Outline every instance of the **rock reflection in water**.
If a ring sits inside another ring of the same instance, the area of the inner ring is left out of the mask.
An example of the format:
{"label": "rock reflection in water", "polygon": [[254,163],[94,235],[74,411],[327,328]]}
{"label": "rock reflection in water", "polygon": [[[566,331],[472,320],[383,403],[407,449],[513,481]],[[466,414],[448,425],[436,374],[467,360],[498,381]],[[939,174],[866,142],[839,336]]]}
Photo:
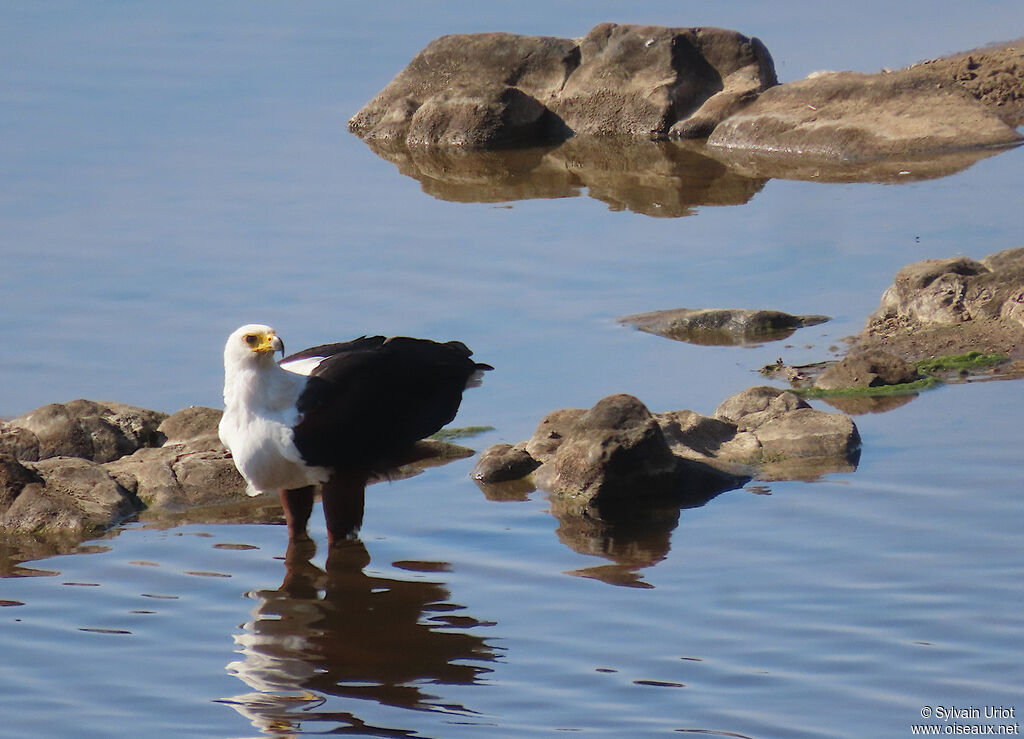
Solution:
{"label": "rock reflection in water", "polygon": [[531,199],[576,197],[586,189],[590,196],[608,204],[611,210],[626,210],[658,217],[679,217],[693,214],[699,205],[740,205],[750,200],[768,180],[737,174],[725,165],[702,154],[698,145],[617,138],[575,137],[560,146],[496,152],[475,152],[449,148],[411,148],[399,143],[370,144],[375,153],[396,165],[401,173],[420,181],[425,192],[441,200],[460,202],[504,202]]}
{"label": "rock reflection in water", "polygon": [[967,169],[979,161],[1003,152],[1006,148],[980,148],[916,156],[894,156],[865,160],[830,159],[783,152],[761,152],[715,147],[709,147],[704,151],[725,165],[738,176],[754,178],[796,180],[838,183],[870,183],[899,184],[930,180],[950,176]]}
{"label": "rock reflection in water", "polygon": [[556,534],[561,542],[578,553],[599,556],[610,560],[611,564],[578,569],[567,574],[596,579],[612,585],[643,588],[654,587],[643,580],[639,570],[652,566],[665,559],[670,550],[672,533],[677,528],[682,510],[702,506],[723,492],[740,487],[747,480],[738,478],[730,484],[721,476],[706,476],[702,479],[695,479],[683,495],[645,500],[641,505],[626,503],[615,505],[581,505],[575,498],[551,495],[551,512],[560,521]]}
{"label": "rock reflection in water", "polygon": [[[472,685],[488,669],[480,663],[496,660],[496,651],[467,629],[491,625],[455,612],[463,608],[450,602],[444,585],[420,580],[408,581],[369,576],[363,571],[370,559],[363,543],[354,540],[332,550],[324,571],[309,561],[315,551],[312,543],[289,549],[286,579],[278,590],[253,591],[249,596],[257,600],[251,619],[234,638],[243,657],[226,668],[255,691],[222,700],[248,718],[256,729],[266,732],[297,731],[308,722],[341,723],[360,730],[371,728],[353,713],[336,710],[331,697],[354,698],[402,708],[472,714],[466,707],[441,703],[420,688],[423,683]],[[421,567],[403,566],[424,571],[444,570],[446,566],[429,563]]]}
{"label": "rock reflection in water", "polygon": [[568,574],[596,579],[614,585],[644,588],[654,587],[642,579],[639,570],[655,565],[668,555],[672,532],[677,527],[680,515],[679,503],[668,501],[629,511],[597,511],[590,507],[580,507],[572,501],[552,496],[551,510],[559,522],[556,534],[561,542],[578,553],[598,556],[611,560],[609,564],[573,570]]}

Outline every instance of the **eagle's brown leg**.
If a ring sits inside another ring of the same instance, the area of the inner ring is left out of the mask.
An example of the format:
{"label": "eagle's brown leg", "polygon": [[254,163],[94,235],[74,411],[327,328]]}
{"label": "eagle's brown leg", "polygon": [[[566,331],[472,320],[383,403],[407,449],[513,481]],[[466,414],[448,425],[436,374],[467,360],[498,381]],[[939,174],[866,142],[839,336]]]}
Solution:
{"label": "eagle's brown leg", "polygon": [[336,470],[321,488],[321,494],[328,532],[328,546],[356,537],[363,520],[365,487],[368,480],[368,474],[360,472],[345,472]]}
{"label": "eagle's brown leg", "polygon": [[312,510],[314,498],[314,486],[308,486],[300,488],[280,491],[280,496],[288,529],[290,541],[300,541],[309,539],[307,531],[307,526]]}

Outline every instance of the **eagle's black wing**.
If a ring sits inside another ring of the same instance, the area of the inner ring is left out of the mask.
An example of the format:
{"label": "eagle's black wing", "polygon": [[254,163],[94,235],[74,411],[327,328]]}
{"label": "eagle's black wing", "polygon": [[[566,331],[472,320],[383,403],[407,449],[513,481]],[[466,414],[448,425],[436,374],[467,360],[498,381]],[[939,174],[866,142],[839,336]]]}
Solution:
{"label": "eagle's black wing", "polygon": [[303,417],[294,430],[295,443],[306,463],[346,470],[380,471],[387,468],[415,442],[434,433],[455,418],[467,382],[478,372],[492,367],[472,361],[469,349],[459,342],[440,343],[427,340],[401,337],[387,339],[379,336],[361,338],[354,341],[311,348],[282,361],[305,357],[326,357],[311,374],[296,406]]}

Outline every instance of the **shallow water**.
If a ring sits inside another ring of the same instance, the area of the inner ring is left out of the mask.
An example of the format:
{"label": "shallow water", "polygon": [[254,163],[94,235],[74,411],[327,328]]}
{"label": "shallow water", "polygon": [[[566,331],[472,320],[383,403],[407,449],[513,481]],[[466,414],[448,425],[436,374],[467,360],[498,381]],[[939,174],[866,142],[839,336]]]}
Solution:
{"label": "shallow water", "polygon": [[[602,20],[727,26],[765,39],[785,80],[825,67],[871,71],[1022,34],[1020,3],[871,6],[787,5],[787,11],[742,3],[713,13],[667,3],[524,5],[514,11],[452,3],[419,17],[395,2],[353,12],[330,3],[114,4],[88,8],[57,3],[8,3],[0,11],[0,155],[7,185],[2,192],[0,417],[74,397],[106,398],[171,411],[190,404],[219,405],[220,347],[229,330],[252,319],[275,324],[292,349],[370,331],[462,339],[498,370],[466,397],[457,425],[491,425],[472,445],[525,439],[544,412],[630,391],[654,409],[711,411],[725,396],[761,381],[755,370],[781,356],[790,364],[827,358],[860,326],[899,267],[922,258],[985,254],[1022,244],[1024,214],[1018,205],[1024,149],[1002,152],[950,177],[891,186],[767,180],[736,206],[695,205],[687,218],[656,218],[606,203],[593,185],[572,197],[474,203],[437,200],[345,131],[345,121],[429,40],[446,32],[490,29],[578,36]],[[362,542],[332,557],[285,563],[285,530],[274,525],[130,523],[76,554],[21,563],[0,584],[0,736],[248,736],[331,732],[379,736],[686,735],[769,737],[908,736],[925,706],[1015,706],[1024,680],[1021,426],[1022,386],[1012,381],[943,386],[887,413],[856,417],[865,446],[857,472],[814,481],[751,485],[680,513],[678,523],[602,536],[556,520],[540,492],[509,501],[488,500],[468,478],[472,458],[370,489]],[[834,316],[781,342],[751,348],[690,346],[620,327],[616,316],[683,306],[770,308]]]}

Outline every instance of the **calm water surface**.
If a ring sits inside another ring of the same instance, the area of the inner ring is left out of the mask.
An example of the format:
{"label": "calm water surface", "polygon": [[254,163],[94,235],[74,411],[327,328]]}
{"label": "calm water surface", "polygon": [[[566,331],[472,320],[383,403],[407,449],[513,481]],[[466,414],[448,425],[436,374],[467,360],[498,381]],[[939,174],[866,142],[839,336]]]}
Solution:
{"label": "calm water surface", "polygon": [[[436,199],[345,131],[345,121],[425,44],[442,33],[485,30],[576,36],[603,20],[731,27],[765,39],[785,81],[824,67],[873,71],[1024,34],[1020,2],[872,4],[730,4],[729,8],[673,3],[404,4],[387,1],[355,10],[338,3],[5,3],[0,10],[0,224],[0,333],[0,417],[74,397],[112,399],[170,411],[192,404],[219,406],[222,339],[239,323],[257,320],[276,325],[292,349],[370,331],[463,339],[498,370],[467,397],[458,424],[494,426],[472,446],[525,439],[544,412],[630,391],[655,410],[689,408],[709,414],[722,398],[760,381],[755,369],[781,356],[791,363],[824,359],[860,326],[899,267],[922,258],[985,254],[1024,244],[1023,149],[1001,153],[950,177],[898,185],[760,181],[743,205],[693,205],[687,218],[651,218],[583,186],[571,197],[473,203]],[[732,490],[660,527],[602,535],[554,517],[542,493],[491,501],[468,479],[472,458],[370,490],[363,541],[327,558],[322,550],[285,562],[285,529],[276,525],[132,522],[75,554],[5,565],[0,590],[0,736],[248,736],[329,733],[371,736],[689,735],[759,737],[908,737],[926,707],[1024,707],[1022,385],[1009,381],[944,386],[890,412],[856,417],[865,447],[856,473]],[[763,307],[835,317],[781,342],[752,348],[689,346],[621,328],[617,315],[683,306]]]}

